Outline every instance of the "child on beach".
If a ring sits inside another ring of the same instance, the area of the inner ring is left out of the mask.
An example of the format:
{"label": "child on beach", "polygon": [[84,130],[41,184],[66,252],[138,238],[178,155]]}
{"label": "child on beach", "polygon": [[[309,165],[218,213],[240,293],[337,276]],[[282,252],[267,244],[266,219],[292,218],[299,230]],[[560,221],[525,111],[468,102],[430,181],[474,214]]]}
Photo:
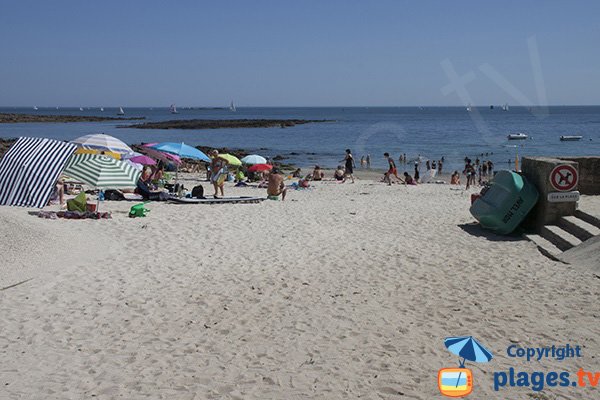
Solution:
{"label": "child on beach", "polygon": [[391,181],[391,177],[393,174],[396,178],[400,180],[397,173],[397,169],[394,161],[392,157],[386,152],[384,155],[388,162],[388,170],[385,174],[384,177],[386,182],[391,186],[392,182]]}

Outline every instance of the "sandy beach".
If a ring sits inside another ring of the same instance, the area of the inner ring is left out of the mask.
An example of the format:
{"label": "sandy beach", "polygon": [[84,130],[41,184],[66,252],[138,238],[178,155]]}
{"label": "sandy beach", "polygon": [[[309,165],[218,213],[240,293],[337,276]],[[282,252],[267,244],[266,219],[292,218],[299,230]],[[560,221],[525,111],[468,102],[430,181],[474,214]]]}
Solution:
{"label": "sandy beach", "polygon": [[[0,398],[13,399],[305,399],[426,399],[439,398],[437,370],[458,365],[458,359],[444,348],[444,337],[473,335],[487,345],[495,357],[492,363],[467,365],[473,370],[478,399],[530,398],[531,388],[493,390],[492,373],[513,367],[523,371],[596,369],[600,347],[598,322],[599,272],[550,261],[529,241],[492,235],[475,226],[468,210],[470,191],[448,185],[388,186],[365,178],[353,183],[316,182],[311,189],[289,192],[286,201],[266,201],[259,204],[201,205],[147,204],[151,211],[146,218],[128,219],[129,202],[104,202],[100,207],[113,213],[113,220],[88,221],[48,220],[31,216],[24,208],[0,208],[3,261],[0,270],[1,288],[29,280],[1,291]],[[582,345],[584,358],[530,363],[507,357],[506,348],[513,343],[523,347],[561,345],[568,343]],[[566,398],[591,398],[594,389],[555,387],[551,393]],[[226,195],[265,195],[263,189],[226,187]]]}

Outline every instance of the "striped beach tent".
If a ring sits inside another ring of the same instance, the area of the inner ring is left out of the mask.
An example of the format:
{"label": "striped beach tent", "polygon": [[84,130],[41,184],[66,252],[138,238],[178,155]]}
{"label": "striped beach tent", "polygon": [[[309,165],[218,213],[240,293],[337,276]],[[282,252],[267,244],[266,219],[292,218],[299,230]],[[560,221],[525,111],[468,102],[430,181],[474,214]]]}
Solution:
{"label": "striped beach tent", "polygon": [[69,160],[63,174],[71,178],[79,180],[95,188],[104,189],[131,188],[136,186],[141,173],[128,163],[109,157],[103,155],[83,154],[74,154]]}
{"label": "striped beach tent", "polygon": [[122,154],[126,154],[133,153],[133,150],[126,144],[120,140],[112,136],[102,133],[100,134],[91,134],[82,136],[71,141],[73,143],[85,149],[92,149],[117,153]]}
{"label": "striped beach tent", "polygon": [[8,151],[0,162],[0,205],[20,206],[42,208],[47,204],[54,188],[55,184],[67,161],[76,148],[73,144],[52,139],[21,137]]}

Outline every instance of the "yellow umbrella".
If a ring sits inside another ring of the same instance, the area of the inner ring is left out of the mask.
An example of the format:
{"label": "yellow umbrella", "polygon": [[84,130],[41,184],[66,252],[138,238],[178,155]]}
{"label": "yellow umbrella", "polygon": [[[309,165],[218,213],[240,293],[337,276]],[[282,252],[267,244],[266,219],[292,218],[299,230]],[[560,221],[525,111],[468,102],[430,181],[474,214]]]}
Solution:
{"label": "yellow umbrella", "polygon": [[112,152],[113,151],[94,149],[78,148],[75,152],[75,154],[85,154],[104,155],[110,157],[111,157],[118,160],[122,158],[120,153]]}
{"label": "yellow umbrella", "polygon": [[234,156],[230,154],[219,154],[218,157],[223,159],[227,161],[227,163],[233,166],[241,166],[242,164],[241,160]]}

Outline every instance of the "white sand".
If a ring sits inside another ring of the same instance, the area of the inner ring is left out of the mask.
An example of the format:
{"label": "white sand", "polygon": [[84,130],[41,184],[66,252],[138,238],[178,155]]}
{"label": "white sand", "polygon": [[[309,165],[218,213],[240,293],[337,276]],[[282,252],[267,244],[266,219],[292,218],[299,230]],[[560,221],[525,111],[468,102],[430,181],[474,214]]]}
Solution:
{"label": "white sand", "polygon": [[[467,364],[474,370],[475,390],[472,399],[528,398],[532,390],[513,388],[494,393],[491,373],[512,367],[526,371],[599,370],[600,337],[600,278],[546,258],[528,241],[496,237],[470,225],[469,193],[445,185],[391,186],[361,180],[355,184],[318,183],[313,190],[290,192],[288,201],[243,205],[179,205],[151,203],[148,218],[130,219],[125,216],[131,203],[105,202],[103,208],[113,210],[113,220],[91,221],[40,220],[17,208],[0,208],[0,236],[2,240],[2,283],[34,277],[28,282],[0,292],[0,398],[15,399],[207,399],[376,399],[385,398],[438,399],[437,370],[457,366],[457,358],[442,345],[445,336],[473,335],[489,347],[496,357],[490,364]],[[506,357],[506,348],[512,341],[527,347],[569,343],[585,346],[583,359],[532,363]],[[552,388],[548,392],[570,398],[591,398],[598,389]],[[264,190],[227,188],[227,195],[264,195]]]}

